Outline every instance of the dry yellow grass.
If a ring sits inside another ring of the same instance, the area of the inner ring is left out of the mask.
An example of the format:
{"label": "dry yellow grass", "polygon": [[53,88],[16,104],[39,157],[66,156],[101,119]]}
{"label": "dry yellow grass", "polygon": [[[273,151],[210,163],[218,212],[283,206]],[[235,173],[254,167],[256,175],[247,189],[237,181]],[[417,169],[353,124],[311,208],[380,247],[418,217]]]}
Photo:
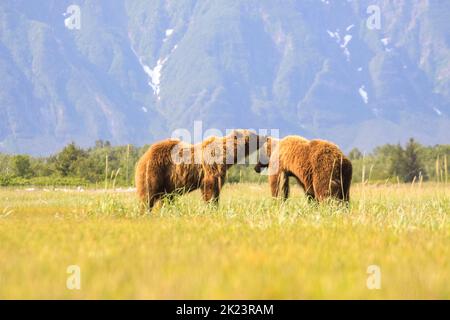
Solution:
{"label": "dry yellow grass", "polygon": [[[86,192],[0,189],[0,299],[23,298],[54,298],[149,299],[222,298],[265,299],[360,298],[364,299],[401,298],[450,299],[450,189],[443,184],[372,186],[355,185],[352,190],[352,203],[349,210],[333,205],[310,205],[297,189],[293,197],[284,205],[270,198],[267,185],[240,184],[225,186],[218,210],[203,204],[198,193],[182,197],[171,204],[166,203],[151,216],[138,216],[137,205],[133,193],[87,191]],[[78,265],[81,269],[81,290],[69,290],[66,286],[68,265]],[[381,270],[381,290],[369,290],[366,285],[368,265],[378,265]]]}

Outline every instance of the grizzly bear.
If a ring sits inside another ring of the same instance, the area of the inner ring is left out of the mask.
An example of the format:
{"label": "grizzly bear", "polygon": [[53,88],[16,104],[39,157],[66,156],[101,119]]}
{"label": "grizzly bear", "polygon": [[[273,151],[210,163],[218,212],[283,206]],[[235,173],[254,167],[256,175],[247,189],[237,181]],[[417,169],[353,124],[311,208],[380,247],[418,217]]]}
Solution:
{"label": "grizzly bear", "polygon": [[248,130],[235,130],[225,137],[211,137],[198,144],[188,144],[175,139],[169,139],[153,144],[137,163],[135,179],[138,197],[147,207],[150,211],[156,202],[165,196],[171,197],[176,194],[184,194],[200,188],[205,201],[217,203],[221,188],[224,184],[227,170],[234,164],[243,163],[248,156],[259,148],[259,136]]}
{"label": "grizzly bear", "polygon": [[272,194],[275,197],[281,196],[283,199],[287,199],[289,195],[289,177],[294,177],[304,190],[309,199],[315,199],[318,201],[322,201],[328,198],[333,198],[347,202],[350,200],[350,187],[352,176],[352,165],[350,161],[335,144],[322,140],[308,140],[298,136],[289,136],[280,140],[268,137],[258,153],[259,157],[258,163],[255,167],[255,171],[260,173],[262,168],[268,167],[269,182]]}

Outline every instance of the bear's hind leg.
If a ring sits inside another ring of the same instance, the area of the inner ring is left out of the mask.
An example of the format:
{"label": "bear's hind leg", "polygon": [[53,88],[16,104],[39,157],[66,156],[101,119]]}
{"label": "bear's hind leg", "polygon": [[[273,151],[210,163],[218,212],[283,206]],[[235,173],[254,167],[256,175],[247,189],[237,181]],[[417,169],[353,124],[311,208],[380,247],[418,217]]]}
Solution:
{"label": "bear's hind leg", "polygon": [[343,162],[342,168],[342,172],[341,176],[344,194],[344,201],[348,203],[349,201],[350,203],[350,189],[352,178],[352,170],[353,172],[351,160],[345,159]]}
{"label": "bear's hind leg", "polygon": [[162,194],[160,193],[155,194],[149,195],[147,202],[147,209],[149,213],[153,210],[152,209],[158,201],[162,198]]}
{"label": "bear's hind leg", "polygon": [[271,190],[272,196],[275,197],[280,197],[284,200],[286,200],[289,196],[289,176],[287,172],[281,171],[280,172],[274,175],[270,175],[269,178],[269,182]]}

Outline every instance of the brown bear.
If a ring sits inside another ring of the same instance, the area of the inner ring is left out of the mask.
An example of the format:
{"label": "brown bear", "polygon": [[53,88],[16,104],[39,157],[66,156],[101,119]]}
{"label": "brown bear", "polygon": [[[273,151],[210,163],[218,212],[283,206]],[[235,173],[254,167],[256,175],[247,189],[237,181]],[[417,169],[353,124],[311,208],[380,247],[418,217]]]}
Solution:
{"label": "brown bear", "polygon": [[336,145],[330,142],[322,140],[308,140],[298,136],[289,136],[280,140],[268,137],[258,153],[259,157],[258,163],[255,167],[255,171],[260,173],[262,168],[268,167],[269,182],[273,197],[281,196],[283,199],[287,199],[289,195],[289,177],[294,177],[304,190],[307,196],[311,199],[322,201],[328,198],[333,198],[348,202],[350,198],[350,187],[352,176],[352,166],[351,162]]}
{"label": "brown bear", "polygon": [[249,154],[259,149],[259,136],[248,130],[235,130],[225,137],[211,137],[198,144],[188,144],[175,139],[169,139],[153,144],[137,163],[135,179],[138,197],[150,210],[158,200],[165,196],[171,197],[175,194],[182,194],[201,188],[203,199],[208,202],[218,202],[220,191],[225,181],[226,172],[233,164],[244,163]]}

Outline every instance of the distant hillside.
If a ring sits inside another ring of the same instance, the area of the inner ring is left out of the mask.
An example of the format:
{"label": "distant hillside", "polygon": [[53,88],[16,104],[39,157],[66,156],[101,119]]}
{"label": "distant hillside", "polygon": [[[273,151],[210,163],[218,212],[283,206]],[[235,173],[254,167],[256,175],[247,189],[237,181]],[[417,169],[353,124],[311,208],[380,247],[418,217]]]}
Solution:
{"label": "distant hillside", "polygon": [[[182,1],[132,0],[49,0],[43,1],[1,0],[0,8],[0,151],[42,154],[54,152],[71,140],[85,146],[98,139],[108,139],[114,144],[131,143],[141,145],[170,135],[173,130],[180,127],[191,129],[195,120],[203,120],[203,128],[279,128],[282,135],[293,133],[334,140],[346,150],[356,146],[365,151],[385,143],[403,142],[412,135],[424,144],[450,143],[450,1],[431,0],[365,1],[318,0],[286,1],[186,0]],[[81,30],[69,30],[64,24],[66,8],[73,3],[81,7]],[[369,5],[378,5],[381,10],[381,28],[372,30],[366,26]]]}

